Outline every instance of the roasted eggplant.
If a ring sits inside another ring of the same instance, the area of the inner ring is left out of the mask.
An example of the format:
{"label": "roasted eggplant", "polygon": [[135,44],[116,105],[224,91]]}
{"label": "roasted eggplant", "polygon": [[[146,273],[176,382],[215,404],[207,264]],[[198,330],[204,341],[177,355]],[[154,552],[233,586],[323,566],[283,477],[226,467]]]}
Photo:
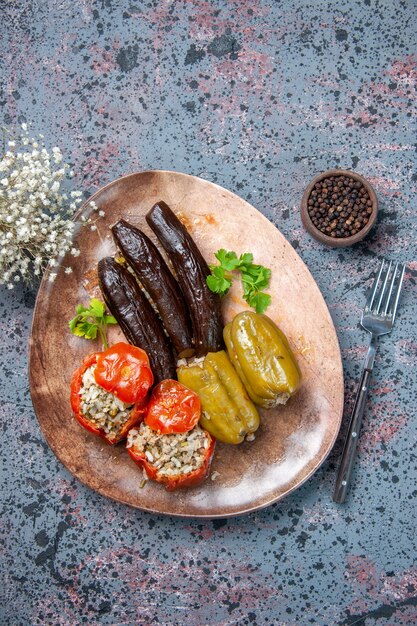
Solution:
{"label": "roasted eggplant", "polygon": [[161,201],[153,206],[146,216],[146,220],[158,238],[165,250],[173,266],[179,284],[189,309],[192,321],[196,356],[202,356],[210,352],[217,352],[223,348],[221,309],[220,296],[210,291],[205,280],[210,273],[210,269],[189,233],[167,204]]}
{"label": "roasted eggplant", "polygon": [[122,254],[135,273],[155,304],[178,357],[185,358],[192,356],[194,351],[190,316],[180,288],[157,248],[144,233],[124,220],[120,220],[112,228],[113,237]]}
{"label": "roasted eggplant", "polygon": [[118,322],[127,339],[130,343],[143,349],[148,356],[156,384],[164,379],[175,378],[175,362],[171,346],[160,321],[148,300],[135,279],[127,269],[110,257],[106,257],[99,262],[98,267],[99,284],[105,301],[109,309]]}

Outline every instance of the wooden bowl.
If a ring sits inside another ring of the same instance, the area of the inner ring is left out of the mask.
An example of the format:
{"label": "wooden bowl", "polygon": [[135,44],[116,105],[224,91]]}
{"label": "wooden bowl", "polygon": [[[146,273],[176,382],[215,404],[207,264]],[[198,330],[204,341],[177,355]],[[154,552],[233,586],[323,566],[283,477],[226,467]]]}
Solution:
{"label": "wooden bowl", "polygon": [[[374,190],[368,181],[357,173],[351,171],[338,169],[333,169],[318,175],[313,179],[307,187],[303,195],[301,202],[301,218],[304,226],[309,233],[318,241],[330,247],[345,247],[350,246],[360,241],[365,238],[373,226],[376,220],[378,211],[378,201]],[[355,234],[348,237],[338,238],[331,237],[323,233],[313,224],[308,211],[308,201],[311,193],[317,183],[331,176],[348,176],[353,179],[362,183],[367,191],[372,202],[372,212],[366,225],[359,231]]]}

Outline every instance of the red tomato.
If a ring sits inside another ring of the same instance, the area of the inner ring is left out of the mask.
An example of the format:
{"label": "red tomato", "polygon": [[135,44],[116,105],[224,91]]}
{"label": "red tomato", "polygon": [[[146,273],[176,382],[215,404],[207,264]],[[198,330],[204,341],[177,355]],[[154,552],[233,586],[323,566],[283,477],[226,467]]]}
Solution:
{"label": "red tomato", "polygon": [[146,352],[139,348],[123,342],[114,345],[97,355],[97,365],[94,374],[95,379],[98,385],[113,394],[122,401],[131,404],[139,402],[145,398],[153,383],[154,378],[149,364],[149,360]]}
{"label": "red tomato", "polygon": [[84,428],[92,433],[101,437],[112,445],[117,443],[126,437],[129,430],[134,426],[140,423],[143,419],[145,411],[145,402],[139,402],[132,407],[129,418],[118,435],[113,437],[105,434],[104,431],[99,428],[94,424],[82,413],[81,406],[81,401],[80,390],[82,386],[82,377],[86,370],[97,362],[98,353],[87,355],[81,365],[74,373],[71,382],[71,393],[70,400],[72,409],[77,420]]}
{"label": "red tomato", "polygon": [[161,382],[154,388],[147,410],[145,421],[150,428],[163,434],[182,433],[191,430],[198,423],[201,413],[201,406],[199,397],[192,391],[177,381],[168,379]]}

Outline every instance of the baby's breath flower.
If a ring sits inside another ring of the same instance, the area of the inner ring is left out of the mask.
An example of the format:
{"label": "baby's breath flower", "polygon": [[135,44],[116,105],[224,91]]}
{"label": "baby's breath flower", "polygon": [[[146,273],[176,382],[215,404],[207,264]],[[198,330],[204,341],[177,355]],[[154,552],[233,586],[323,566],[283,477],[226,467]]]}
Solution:
{"label": "baby's breath flower", "polygon": [[98,212],[98,214],[100,217],[104,217],[105,215],[105,211],[101,210]]}
{"label": "baby's breath flower", "polygon": [[[64,163],[61,150],[54,146],[50,154],[44,145],[42,135],[36,140],[29,137],[27,123],[21,125],[22,131],[17,140],[7,141],[7,150],[0,160],[0,284],[6,285],[8,289],[13,289],[14,284],[21,281],[30,282],[32,274],[39,277],[45,269],[49,269],[49,279],[54,280],[58,271],[51,271],[59,266],[57,256],[62,257],[69,253],[76,258],[81,252],[71,243],[75,224],[71,218],[81,201],[83,195],[81,191],[74,191],[69,194],[62,192],[61,187],[68,177],[69,165]],[[63,270],[68,274],[72,271],[71,267],[67,267]]]}
{"label": "baby's breath flower", "polygon": [[[58,257],[64,257],[67,253],[76,258],[81,252],[71,243],[75,224],[71,217],[82,201],[83,192],[79,191],[64,192],[60,190],[71,173],[68,164],[64,163],[61,150],[57,147],[53,147],[50,153],[45,147],[42,134],[36,139],[29,137],[27,124],[23,123],[19,141],[7,141],[7,150],[0,160],[0,283],[6,285],[8,289],[13,289],[14,284],[22,281],[30,283],[31,275],[40,276],[46,268],[49,272],[48,280],[54,281],[59,265]],[[96,231],[95,223],[98,217],[94,220],[83,217],[81,222]],[[72,267],[65,267],[64,272],[69,275],[72,271]],[[105,214],[101,211],[97,214],[101,217]],[[97,208],[92,201],[92,208]]]}

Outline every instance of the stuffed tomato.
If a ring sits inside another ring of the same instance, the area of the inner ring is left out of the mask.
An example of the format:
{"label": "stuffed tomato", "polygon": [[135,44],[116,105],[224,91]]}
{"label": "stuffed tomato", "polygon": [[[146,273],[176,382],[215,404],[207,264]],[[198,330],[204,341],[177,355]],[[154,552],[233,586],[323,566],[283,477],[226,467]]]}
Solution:
{"label": "stuffed tomato", "polygon": [[132,428],[128,433],[127,448],[130,455],[137,464],[145,470],[148,478],[164,484],[168,491],[183,487],[193,486],[203,481],[208,475],[215,445],[215,441],[208,432],[204,430],[197,425],[191,430],[181,433],[175,433],[166,435],[161,434],[149,427],[146,423],[142,422],[139,427]]}
{"label": "stuffed tomato", "polygon": [[197,424],[201,415],[201,406],[199,398],[193,391],[177,381],[165,380],[158,384],[154,389],[146,410],[146,414],[143,423],[129,431],[127,443],[128,452],[135,462],[146,471],[148,478],[164,484],[167,490],[196,485],[207,477],[214,449],[215,441],[212,436]]}
{"label": "stuffed tomato", "polygon": [[124,343],[119,343],[105,351],[88,355],[72,377],[71,386],[71,406],[75,417],[81,425],[89,431],[101,437],[111,444],[115,444],[126,438],[129,429],[138,424],[143,419],[149,390],[153,382],[153,376],[146,353],[142,350]]}

